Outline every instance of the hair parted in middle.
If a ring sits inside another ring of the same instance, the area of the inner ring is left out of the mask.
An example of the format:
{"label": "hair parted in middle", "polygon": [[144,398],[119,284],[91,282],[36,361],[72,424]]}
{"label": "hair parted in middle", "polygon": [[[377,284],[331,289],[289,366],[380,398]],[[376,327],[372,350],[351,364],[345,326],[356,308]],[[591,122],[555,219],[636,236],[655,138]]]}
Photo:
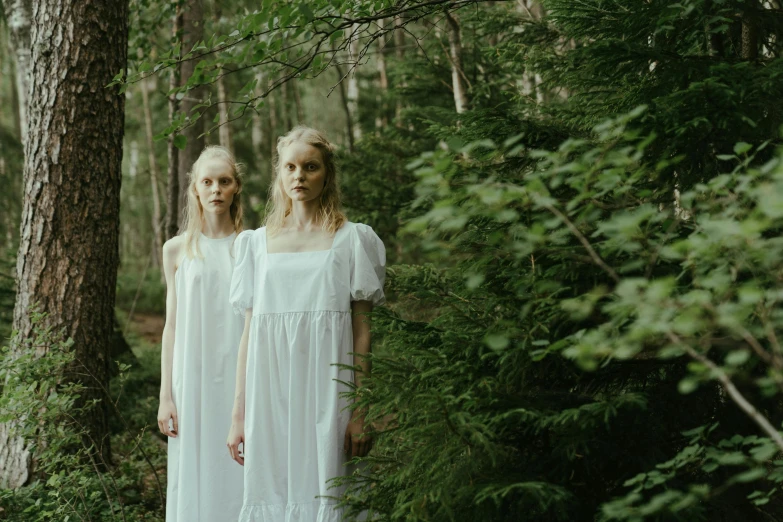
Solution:
{"label": "hair parted in middle", "polygon": [[184,210],[183,221],[180,231],[185,237],[186,254],[191,258],[202,256],[198,245],[198,239],[204,220],[204,208],[198,197],[196,186],[202,165],[212,159],[222,159],[230,166],[234,178],[238,186],[238,190],[234,195],[230,210],[230,214],[234,230],[237,234],[243,230],[243,211],[240,193],[242,192],[244,167],[241,163],[237,163],[232,153],[225,147],[213,145],[205,148],[194,163],[188,174],[187,203]]}
{"label": "hair parted in middle", "polygon": [[341,196],[337,176],[335,160],[335,148],[321,131],[304,125],[299,125],[277,140],[277,151],[274,163],[274,176],[269,189],[267,212],[264,223],[270,235],[274,235],[282,229],[286,218],[292,210],[292,201],[283,188],[281,159],[283,150],[292,143],[298,142],[313,146],[321,152],[326,173],[323,190],[319,198],[320,207],[319,218],[322,228],[331,234],[335,234],[347,219],[341,208]]}

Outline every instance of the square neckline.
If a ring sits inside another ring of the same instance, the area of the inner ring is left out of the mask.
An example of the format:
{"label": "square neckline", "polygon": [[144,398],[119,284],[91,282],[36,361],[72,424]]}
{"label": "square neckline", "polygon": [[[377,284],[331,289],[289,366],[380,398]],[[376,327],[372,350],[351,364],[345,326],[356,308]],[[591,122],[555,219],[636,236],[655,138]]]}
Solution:
{"label": "square neckline", "polygon": [[316,254],[333,251],[339,235],[348,225],[347,219],[336,232],[331,245],[328,249],[304,251],[276,252],[268,252],[268,237],[266,227],[264,227],[264,252],[266,256],[275,255],[288,255],[311,254]]}

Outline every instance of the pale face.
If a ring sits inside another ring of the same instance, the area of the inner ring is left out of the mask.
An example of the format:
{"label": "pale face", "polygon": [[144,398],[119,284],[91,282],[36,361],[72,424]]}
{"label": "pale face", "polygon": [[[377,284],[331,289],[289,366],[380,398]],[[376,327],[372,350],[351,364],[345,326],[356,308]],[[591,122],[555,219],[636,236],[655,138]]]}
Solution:
{"label": "pale face", "polygon": [[234,198],[240,188],[230,166],[224,159],[216,158],[207,161],[202,165],[195,186],[197,195],[205,212],[220,214],[229,211]]}
{"label": "pale face", "polygon": [[281,166],[280,179],[285,193],[294,201],[306,202],[319,198],[324,188],[326,176],[326,170],[321,151],[312,145],[295,141],[281,151]]}

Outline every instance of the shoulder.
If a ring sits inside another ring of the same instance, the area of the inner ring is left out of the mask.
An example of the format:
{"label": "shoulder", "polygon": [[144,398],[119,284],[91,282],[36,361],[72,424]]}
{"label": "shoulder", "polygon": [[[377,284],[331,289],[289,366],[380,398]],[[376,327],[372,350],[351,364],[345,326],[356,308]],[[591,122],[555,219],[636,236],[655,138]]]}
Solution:
{"label": "shoulder", "polygon": [[253,250],[258,241],[266,232],[265,227],[260,227],[262,228],[245,230],[239,233],[236,238],[235,241],[236,246],[241,250]]}
{"label": "shoulder", "polygon": [[185,239],[184,235],[178,235],[166,241],[163,246],[162,254],[164,269],[165,273],[176,271],[185,252]]}
{"label": "shoulder", "polygon": [[176,260],[183,251],[185,244],[185,239],[184,235],[178,235],[168,240],[164,243],[162,253],[164,258],[167,258]]}
{"label": "shoulder", "polygon": [[363,223],[346,222],[344,226],[349,227],[348,233],[357,240],[363,243],[382,243],[380,238],[371,226]]}

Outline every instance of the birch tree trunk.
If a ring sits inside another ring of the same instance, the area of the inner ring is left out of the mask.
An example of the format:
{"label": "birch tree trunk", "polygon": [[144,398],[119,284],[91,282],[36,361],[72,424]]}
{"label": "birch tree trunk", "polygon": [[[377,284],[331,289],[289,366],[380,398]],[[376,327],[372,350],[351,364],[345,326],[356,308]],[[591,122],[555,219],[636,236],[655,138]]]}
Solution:
{"label": "birch tree trunk", "polygon": [[2,0],[3,9],[5,14],[9,31],[9,39],[15,62],[15,81],[18,100],[18,116],[21,140],[24,145],[26,139],[28,124],[28,96],[31,62],[31,38],[32,0]]}
{"label": "birch tree trunk", "polygon": [[227,103],[227,97],[224,79],[221,75],[217,78],[218,98],[219,120],[219,144],[229,150],[233,154],[233,147],[232,132],[229,122],[229,106]]}
{"label": "birch tree trunk", "polygon": [[[260,110],[254,110],[252,114],[251,141],[255,163],[258,169],[262,163],[263,142],[264,138],[262,116]],[[255,96],[259,96],[265,87],[265,80],[263,72],[260,69],[256,71],[255,77],[256,81],[256,86],[254,90]]]}
{"label": "birch tree trunk", "polygon": [[[388,124],[386,100],[388,93],[389,84],[388,80],[386,58],[386,41],[383,39],[379,39],[378,44],[377,64],[379,75],[379,91],[376,97],[378,103],[379,111],[375,121],[376,131],[378,132]],[[382,32],[384,28],[385,21],[381,18],[377,23]]]}
{"label": "birch tree trunk", "polygon": [[463,69],[462,60],[461,32],[459,23],[455,16],[447,12],[445,15],[449,29],[448,33],[450,46],[449,53],[452,71],[452,84],[456,111],[459,115],[467,110],[468,104],[467,88]]}
{"label": "birch tree trunk", "polygon": [[359,107],[359,85],[357,76],[357,72],[359,64],[359,24],[353,24],[349,49],[351,67],[348,76],[347,94],[346,92],[348,109],[352,123],[352,144],[361,139],[362,133],[358,115]]}
{"label": "birch tree trunk", "polygon": [[153,214],[152,218],[153,236],[153,256],[157,267],[162,267],[162,251],[163,239],[161,213],[160,196],[158,186],[158,182],[160,174],[155,155],[154,141],[153,136],[154,136],[149,98],[150,84],[149,79],[141,81],[141,86],[143,105],[145,124],[146,142],[148,154],[148,160],[150,172],[150,178],[153,201]]}
{"label": "birch tree trunk", "polygon": [[[61,330],[72,339],[78,365],[73,374],[86,388],[80,400],[102,399],[109,378],[117,268],[122,149],[124,126],[124,97],[105,87],[119,71],[126,69],[128,38],[128,5],[124,0],[32,0],[36,23],[32,25],[28,106],[28,133],[25,145],[24,196],[16,276],[18,286],[13,325],[23,338],[31,336],[32,326],[27,309],[35,302],[48,314],[44,324]],[[17,487],[27,482],[32,472],[30,455],[23,441],[9,437],[7,424],[0,427],[0,487]],[[110,463],[107,402],[103,401],[87,416],[78,419],[97,446],[96,457]]]}

